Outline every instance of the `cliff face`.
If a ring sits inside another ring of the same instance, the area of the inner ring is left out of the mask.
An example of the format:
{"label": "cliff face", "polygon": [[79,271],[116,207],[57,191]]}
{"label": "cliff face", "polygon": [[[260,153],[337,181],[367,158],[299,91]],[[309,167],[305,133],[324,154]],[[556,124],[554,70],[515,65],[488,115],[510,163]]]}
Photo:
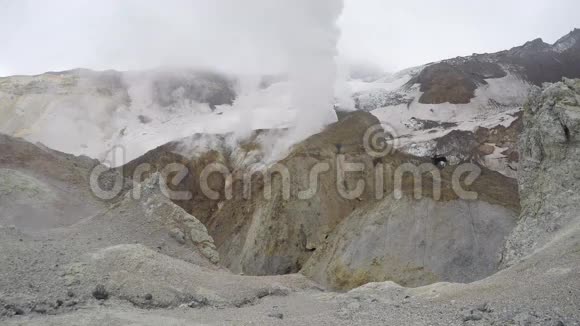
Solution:
{"label": "cliff face", "polygon": [[502,244],[515,224],[516,213],[503,206],[491,204],[485,201],[472,201],[454,200],[441,202],[428,198],[417,200],[407,197],[399,200],[389,198],[354,212],[343,221],[307,263],[302,273],[330,288],[349,289],[371,282],[393,281],[400,285],[414,287],[439,282],[469,282],[481,279],[496,272],[499,264]]}
{"label": "cliff face", "polygon": [[561,82],[545,86],[542,90],[537,89],[526,104],[524,112],[524,127],[520,143],[521,167],[519,176],[522,213],[518,225],[508,240],[505,251],[504,264],[508,265],[540,248],[562,233],[566,232],[579,222],[577,211],[580,198],[580,153],[579,138],[580,130],[580,80],[565,79]]}
{"label": "cliff face", "polygon": [[[238,195],[232,200],[224,201],[222,207],[207,222],[210,233],[215,239],[219,252],[227,267],[234,271],[260,275],[298,272],[311,256],[341,221],[355,209],[372,199],[372,191],[374,186],[373,173],[373,159],[366,154],[363,144],[364,133],[370,127],[378,124],[378,120],[370,114],[363,112],[356,112],[317,134],[296,145],[288,156],[253,179],[251,199],[245,199]],[[356,188],[359,179],[365,181],[361,193],[351,198],[341,195],[341,189],[348,191]],[[362,164],[363,168],[361,172],[343,173],[346,162]],[[314,187],[312,173],[317,165],[326,168],[319,173]],[[278,167],[288,171],[286,181],[282,179]],[[233,184],[234,193],[240,193],[242,188],[237,182]],[[271,179],[271,192],[265,185]],[[284,195],[285,189],[289,189],[288,196]],[[272,198],[265,198],[265,194]]]}

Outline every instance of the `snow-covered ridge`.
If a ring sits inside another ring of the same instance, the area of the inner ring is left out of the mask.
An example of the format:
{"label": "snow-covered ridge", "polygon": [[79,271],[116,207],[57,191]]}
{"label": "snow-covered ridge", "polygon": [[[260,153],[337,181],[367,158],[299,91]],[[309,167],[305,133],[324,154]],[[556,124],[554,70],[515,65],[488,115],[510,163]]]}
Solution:
{"label": "snow-covered ridge", "polygon": [[[519,126],[516,122],[520,116],[520,112],[532,88],[545,82],[559,81],[564,77],[580,77],[580,41],[580,30],[576,29],[552,45],[544,43],[540,38],[511,49],[495,53],[475,54],[470,56],[453,58],[425,65],[390,76],[387,83],[380,81],[369,83],[355,82],[354,97],[358,109],[369,111],[376,115],[397,138],[396,146],[403,151],[422,156],[438,154],[450,155],[459,160],[475,158],[482,164],[511,176],[515,176],[510,160],[517,159],[513,152],[517,150],[513,134]],[[455,148],[452,152],[443,144],[449,140],[445,137],[454,131],[466,132],[475,140],[478,130],[493,130],[487,139],[478,139],[473,141],[470,148]],[[499,149],[490,153],[486,145]],[[478,147],[487,148],[482,152],[478,152]],[[497,146],[491,140],[502,143]]]}

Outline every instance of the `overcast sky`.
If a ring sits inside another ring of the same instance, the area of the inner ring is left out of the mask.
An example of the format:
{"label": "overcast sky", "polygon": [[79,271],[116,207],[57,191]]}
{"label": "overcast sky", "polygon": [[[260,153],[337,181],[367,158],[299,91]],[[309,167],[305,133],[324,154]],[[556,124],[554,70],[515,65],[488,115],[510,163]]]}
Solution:
{"label": "overcast sky", "polygon": [[[0,75],[31,74],[81,67],[100,69],[136,69],[163,66],[209,66],[235,72],[265,72],[280,69],[285,58],[275,26],[286,23],[288,29],[301,23],[292,16],[301,11],[290,12],[292,0],[111,0],[0,0]],[[339,43],[339,53],[343,61],[376,63],[386,70],[391,71],[455,56],[502,50],[538,37],[552,43],[575,27],[580,27],[580,0],[488,0],[484,1],[442,0],[437,1],[419,0],[392,1],[384,0],[345,0],[345,5],[338,23],[342,33]]]}

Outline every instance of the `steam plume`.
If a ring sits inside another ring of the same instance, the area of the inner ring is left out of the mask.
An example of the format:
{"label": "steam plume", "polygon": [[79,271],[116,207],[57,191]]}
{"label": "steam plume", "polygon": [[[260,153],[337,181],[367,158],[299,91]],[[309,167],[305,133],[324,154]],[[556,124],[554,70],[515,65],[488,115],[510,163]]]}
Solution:
{"label": "steam plume", "polygon": [[297,0],[292,2],[295,7],[294,14],[299,17],[300,25],[288,21],[290,28],[281,32],[288,56],[288,70],[291,87],[291,104],[296,113],[295,125],[288,138],[282,140],[281,150],[285,150],[293,144],[319,131],[327,124],[336,120],[336,115],[333,110],[337,71],[335,59],[337,55],[337,45],[339,37],[339,32],[336,22],[343,9],[343,0]]}

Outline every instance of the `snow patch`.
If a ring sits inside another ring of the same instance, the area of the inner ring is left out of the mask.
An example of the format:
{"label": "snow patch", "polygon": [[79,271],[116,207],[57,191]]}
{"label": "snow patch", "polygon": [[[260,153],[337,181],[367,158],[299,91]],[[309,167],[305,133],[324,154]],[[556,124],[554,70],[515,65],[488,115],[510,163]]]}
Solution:
{"label": "snow patch", "polygon": [[[422,104],[417,101],[422,94],[417,85],[399,92],[414,99],[410,105],[402,104],[382,107],[371,112],[384,124],[388,125],[390,130],[395,130],[398,138],[397,146],[401,149],[415,155],[428,155],[434,147],[433,141],[446,135],[453,130],[474,131],[479,127],[492,128],[499,126],[509,127],[517,118],[517,114],[521,109],[532,85],[509,73],[506,77],[491,79],[486,79],[487,85],[482,85],[476,90],[474,98],[468,104],[453,104],[449,103],[435,104]],[[439,122],[441,126],[425,130],[413,122],[418,119]]]}

